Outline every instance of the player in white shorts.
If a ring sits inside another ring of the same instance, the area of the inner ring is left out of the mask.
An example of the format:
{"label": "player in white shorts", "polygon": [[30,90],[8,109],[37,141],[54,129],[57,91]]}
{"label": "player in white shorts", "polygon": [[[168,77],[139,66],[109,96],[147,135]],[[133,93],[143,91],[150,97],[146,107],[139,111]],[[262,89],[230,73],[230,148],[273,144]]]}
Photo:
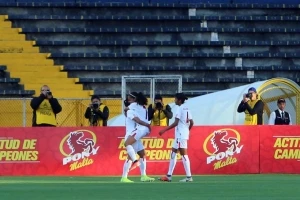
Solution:
{"label": "player in white shorts", "polygon": [[[146,161],[145,150],[141,140],[141,138],[149,133],[149,129],[144,126],[139,125],[143,124],[140,119],[146,118],[142,121],[147,123],[147,127],[149,126],[146,115],[148,113],[143,113],[143,106],[138,105],[135,101],[138,100],[139,96],[143,99],[143,96],[142,96],[135,92],[128,94],[128,105],[125,109],[126,117],[126,128],[125,145],[126,147],[126,142],[127,140],[127,145],[128,147],[128,140],[133,136],[136,141],[132,144],[131,145],[135,153],[136,152],[139,156],[139,162],[136,162],[136,166],[140,165],[141,175],[141,181],[144,182],[150,182],[154,181],[154,178],[148,177],[146,174]],[[129,172],[132,165],[132,161],[130,155],[127,160],[125,162],[123,168],[123,173],[122,177],[121,182],[134,182],[127,178],[128,172]],[[140,111],[140,118],[138,115]]]}
{"label": "player in white shorts", "polygon": [[183,93],[177,93],[175,96],[175,104],[179,106],[176,113],[174,123],[159,132],[160,135],[162,135],[167,131],[171,129],[175,128],[175,138],[173,143],[172,150],[170,158],[169,170],[168,171],[167,176],[166,176],[159,178],[159,180],[164,181],[171,182],[172,178],[172,175],[177,161],[176,156],[177,152],[179,151],[182,157],[182,160],[186,174],[186,178],[185,178],[179,181],[182,182],[192,182],[193,180],[191,174],[190,166],[190,162],[189,158],[187,154],[187,150],[189,135],[189,133],[194,123],[192,117],[192,115],[190,111],[184,102],[188,99]]}

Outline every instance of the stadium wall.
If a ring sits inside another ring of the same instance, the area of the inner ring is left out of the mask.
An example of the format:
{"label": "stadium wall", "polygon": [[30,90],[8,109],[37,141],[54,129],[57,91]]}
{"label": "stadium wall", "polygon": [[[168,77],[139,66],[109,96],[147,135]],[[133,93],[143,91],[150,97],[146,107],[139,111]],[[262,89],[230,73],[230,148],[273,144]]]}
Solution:
{"label": "stadium wall", "polygon": [[[0,128],[0,176],[30,176],[37,175],[72,176],[91,175],[95,176],[120,175],[123,164],[127,156],[124,144],[124,137],[125,127],[106,127],[98,128],[83,127],[79,128]],[[191,162],[191,169],[193,174],[247,174],[270,173],[300,173],[299,163],[300,159],[300,145],[299,126],[199,126],[192,129],[189,144],[189,155]],[[159,127],[153,127],[151,135],[142,140],[147,151],[147,174],[152,175],[166,174],[168,167],[168,163],[174,135],[173,131],[169,131],[162,137],[158,136]],[[178,163],[174,173],[180,175],[184,174],[184,169],[181,163]],[[129,173],[133,175],[139,175],[139,169]]]}

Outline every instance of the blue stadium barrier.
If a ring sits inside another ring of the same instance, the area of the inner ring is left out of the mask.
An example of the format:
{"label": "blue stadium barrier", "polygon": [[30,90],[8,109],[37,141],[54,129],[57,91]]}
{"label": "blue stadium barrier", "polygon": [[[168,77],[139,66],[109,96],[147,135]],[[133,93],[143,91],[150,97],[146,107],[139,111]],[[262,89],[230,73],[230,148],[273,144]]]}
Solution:
{"label": "blue stadium barrier", "polygon": [[298,71],[300,70],[300,66],[286,66],[278,65],[264,66],[242,67],[228,66],[224,67],[214,66],[174,66],[170,65],[166,66],[126,66],[127,65],[119,66],[110,66],[88,65],[65,65],[62,67],[62,71],[187,71],[191,70],[196,71],[207,71],[207,70],[211,71],[215,70],[216,71],[245,71],[249,70],[264,71]]}
{"label": "blue stadium barrier", "polygon": [[[138,4],[143,3],[158,4],[156,3],[163,4],[221,4],[254,4],[286,4],[300,4],[299,0],[62,0],[11,0],[0,0],[0,3],[5,3],[3,4],[12,3],[33,3],[31,2],[40,3],[60,3],[62,4],[67,2],[70,3],[74,3],[78,4],[83,3],[115,3],[133,3],[133,4],[137,3]],[[166,7],[172,7],[170,5]]]}

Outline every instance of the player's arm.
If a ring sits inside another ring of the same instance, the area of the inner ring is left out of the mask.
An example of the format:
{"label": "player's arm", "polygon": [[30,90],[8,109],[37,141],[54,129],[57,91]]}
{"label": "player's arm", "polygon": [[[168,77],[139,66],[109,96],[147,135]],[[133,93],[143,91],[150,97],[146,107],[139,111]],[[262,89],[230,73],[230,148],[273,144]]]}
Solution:
{"label": "player's arm", "polygon": [[137,117],[134,117],[132,120],[136,122],[137,124],[148,127],[149,129],[150,126],[151,125],[141,120]]}
{"label": "player's arm", "polygon": [[193,119],[190,119],[189,122],[189,130],[191,130],[192,126],[193,128],[194,123]]}
{"label": "player's arm", "polygon": [[167,131],[171,129],[172,129],[177,126],[179,122],[179,118],[175,118],[175,121],[169,126],[159,132],[159,135],[161,135],[165,133]]}

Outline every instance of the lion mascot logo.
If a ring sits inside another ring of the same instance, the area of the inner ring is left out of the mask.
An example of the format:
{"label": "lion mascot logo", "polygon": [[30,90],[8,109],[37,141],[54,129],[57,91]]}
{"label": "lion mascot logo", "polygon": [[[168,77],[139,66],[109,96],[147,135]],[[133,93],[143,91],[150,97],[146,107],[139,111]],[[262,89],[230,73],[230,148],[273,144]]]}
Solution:
{"label": "lion mascot logo", "polygon": [[67,143],[71,151],[70,156],[78,153],[87,152],[92,153],[93,148],[95,144],[96,143],[92,140],[94,139],[87,138],[83,140],[81,139],[84,137],[84,133],[83,132],[79,132],[75,131],[76,132],[70,132],[69,137],[67,140]]}
{"label": "lion mascot logo", "polygon": [[238,141],[236,138],[230,137],[227,139],[224,138],[228,135],[228,132],[224,130],[219,130],[221,131],[216,131],[215,130],[214,135],[211,139],[211,143],[213,146],[215,150],[214,154],[217,154],[223,152],[230,151],[235,152],[237,148],[239,142]]}

